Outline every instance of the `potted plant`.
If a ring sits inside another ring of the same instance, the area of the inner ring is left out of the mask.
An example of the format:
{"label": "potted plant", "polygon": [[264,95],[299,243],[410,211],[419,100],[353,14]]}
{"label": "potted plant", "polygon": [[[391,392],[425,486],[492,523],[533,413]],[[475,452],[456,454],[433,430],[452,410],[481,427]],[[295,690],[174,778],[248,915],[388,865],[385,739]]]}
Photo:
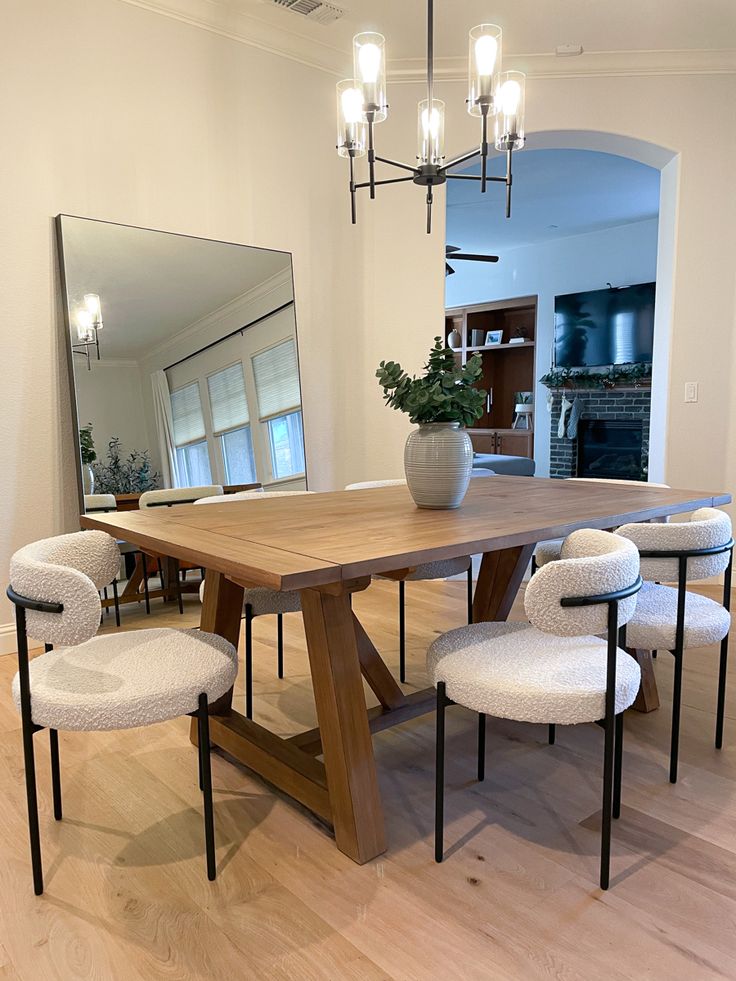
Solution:
{"label": "potted plant", "polygon": [[529,391],[515,393],[515,416],[513,421],[512,428],[528,430],[532,429],[533,399],[533,393]]}
{"label": "potted plant", "polygon": [[93,425],[89,422],[86,426],[79,429],[80,454],[81,456],[83,490],[84,494],[92,494],[94,491],[94,474],[91,465],[97,458],[92,431]]}
{"label": "potted plant", "polygon": [[482,374],[482,360],[476,353],[464,366],[458,365],[452,350],[437,336],[422,376],[411,376],[396,362],[382,361],[376,373],[387,405],[409,415],[410,421],[419,427],[409,435],[405,448],[404,463],[408,486],[414,500],[419,507],[435,509],[451,509],[460,505],[466,493],[472,470],[473,450],[470,438],[464,428],[482,416],[487,392],[474,386]]}

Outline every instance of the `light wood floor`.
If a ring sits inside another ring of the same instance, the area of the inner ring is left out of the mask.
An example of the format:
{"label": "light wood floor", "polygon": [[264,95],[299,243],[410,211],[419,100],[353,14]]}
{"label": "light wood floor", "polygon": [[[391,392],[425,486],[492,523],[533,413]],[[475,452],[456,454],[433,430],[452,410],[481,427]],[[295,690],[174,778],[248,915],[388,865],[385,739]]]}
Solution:
{"label": "light wood floor", "polygon": [[[711,650],[688,652],[685,670],[680,782],[669,786],[666,771],[672,662],[664,653],[655,664],[664,709],[649,715],[627,714],[623,816],[614,828],[612,887],[606,895],[597,888],[602,733],[596,726],[558,727],[557,745],[548,747],[543,727],[489,720],[486,782],[474,782],[476,718],[458,707],[448,711],[447,861],[438,867],[432,853],[434,726],[430,715],[376,736],[375,745],[386,812],[389,852],[361,868],[337,851],[326,830],[305,812],[218,754],[213,757],[219,879],[206,882],[196,760],[185,719],[129,733],[61,734],[64,822],[53,821],[46,734],[36,736],[47,892],[38,900],[31,889],[19,723],[8,693],[16,658],[0,658],[0,978],[6,979],[331,979],[697,979],[736,978],[736,683],[730,686],[725,750],[712,749],[717,653]],[[315,718],[300,619],[292,614],[285,625],[287,678],[279,683],[275,670],[275,620],[256,621],[256,719],[284,734],[313,726]],[[409,687],[424,686],[423,653],[435,633],[464,622],[464,584],[420,583],[408,586]],[[396,586],[380,582],[356,597],[355,608],[390,664],[397,663]],[[149,619],[132,607],[123,614],[125,627],[195,623],[200,604],[188,597],[184,619],[158,600]]]}

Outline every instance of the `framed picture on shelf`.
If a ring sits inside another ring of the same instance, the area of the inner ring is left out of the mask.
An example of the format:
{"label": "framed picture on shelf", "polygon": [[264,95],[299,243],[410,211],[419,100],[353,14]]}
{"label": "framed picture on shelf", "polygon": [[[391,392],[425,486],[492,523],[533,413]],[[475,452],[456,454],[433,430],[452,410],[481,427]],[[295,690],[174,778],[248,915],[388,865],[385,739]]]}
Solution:
{"label": "framed picture on shelf", "polygon": [[499,346],[502,342],[503,330],[492,330],[486,332],[485,339],[485,346]]}

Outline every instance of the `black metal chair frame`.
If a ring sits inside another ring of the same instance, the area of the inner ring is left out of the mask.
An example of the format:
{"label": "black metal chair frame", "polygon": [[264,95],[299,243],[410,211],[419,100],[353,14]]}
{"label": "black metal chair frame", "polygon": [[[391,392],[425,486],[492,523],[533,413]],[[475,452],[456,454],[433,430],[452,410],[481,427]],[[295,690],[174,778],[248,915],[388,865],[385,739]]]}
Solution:
{"label": "black metal chair frame", "polygon": [[[605,717],[597,722],[604,730],[604,752],[600,875],[600,887],[605,890],[609,887],[611,830],[612,819],[620,818],[623,739],[623,713],[615,714],[616,668],[618,648],[623,646],[624,627],[618,628],[618,603],[636,594],[642,587],[641,576],[633,584],[621,590],[597,595],[561,598],[560,603],[563,607],[580,607],[607,604],[607,663],[605,709]],[[456,703],[447,697],[445,681],[437,684],[436,747],[435,837],[435,862],[442,862],[444,855],[443,833],[444,829],[445,708]],[[478,782],[483,781],[485,776],[485,713],[478,713]],[[547,736],[551,745],[555,743],[555,725],[550,723]]]}
{"label": "black metal chair frame", "polygon": [[[33,736],[46,727],[32,722],[32,712],[27,633],[26,628],[26,610],[59,614],[63,612],[63,604],[34,600],[17,593],[8,586],[7,597],[15,605],[22,731],[30,845],[34,893],[40,896],[44,890]],[[216,862],[210,752],[208,698],[206,693],[200,693],[198,700],[198,710],[190,715],[198,720],[198,754],[199,784],[203,797],[206,860],[208,880],[213,881],[216,877]],[[50,751],[54,816],[57,821],[62,819],[62,801],[58,730],[49,728]],[[52,645],[45,644],[46,653],[52,649]]]}
{"label": "black metal chair frame", "polygon": [[[674,649],[670,651],[674,659],[674,671],[670,763],[669,779],[672,784],[677,782],[678,768],[684,643],[687,585],[687,562],[693,558],[718,555],[729,551],[729,560],[724,577],[723,607],[730,613],[734,540],[730,539],[725,545],[702,549],[680,550],[640,550],[641,559],[678,559],[677,607]],[[721,640],[715,736],[715,748],[722,749],[724,720],[729,633]]]}
{"label": "black metal chair frame", "polygon": [[[245,645],[244,666],[245,682],[246,718],[253,719],[253,650],[252,627],[253,622],[256,617],[253,613],[252,604],[246,603],[244,607],[245,633]],[[284,658],[283,613],[277,613],[277,674],[279,679],[284,679]]]}

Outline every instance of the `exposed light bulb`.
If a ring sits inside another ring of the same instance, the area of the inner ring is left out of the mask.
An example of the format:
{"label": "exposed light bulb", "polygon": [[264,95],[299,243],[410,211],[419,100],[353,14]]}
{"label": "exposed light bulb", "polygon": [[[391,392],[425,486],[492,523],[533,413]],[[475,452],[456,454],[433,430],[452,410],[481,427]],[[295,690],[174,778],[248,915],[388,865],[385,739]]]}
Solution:
{"label": "exposed light bulb", "polygon": [[94,321],[91,312],[85,308],[81,308],[77,314],[77,331],[78,339],[83,342],[88,342],[92,340],[93,336],[93,327]]}
{"label": "exposed light bulb", "polygon": [[482,35],[475,41],[475,56],[477,72],[481,76],[488,76],[492,75],[496,61],[498,49],[498,43],[495,37],[488,35]]}
{"label": "exposed light bulb", "polygon": [[422,113],[422,125],[425,137],[430,136],[435,139],[439,133],[440,123],[440,114],[436,108],[432,108],[431,117],[427,109],[424,109]]}
{"label": "exposed light bulb", "polygon": [[518,82],[513,79],[507,79],[500,88],[500,101],[502,113],[507,116],[513,116],[517,114],[521,96],[521,87]]}
{"label": "exposed light bulb", "polygon": [[367,43],[360,46],[358,53],[358,64],[362,81],[367,84],[376,84],[379,72],[381,65],[381,50],[379,46],[373,43]]}
{"label": "exposed light bulb", "polygon": [[344,122],[347,124],[353,124],[361,122],[363,117],[363,97],[361,91],[356,88],[348,88],[343,91],[341,95],[341,106]]}
{"label": "exposed light bulb", "polygon": [[98,328],[102,326],[101,305],[99,294],[84,294],[84,302],[86,310],[89,314],[92,325]]}

